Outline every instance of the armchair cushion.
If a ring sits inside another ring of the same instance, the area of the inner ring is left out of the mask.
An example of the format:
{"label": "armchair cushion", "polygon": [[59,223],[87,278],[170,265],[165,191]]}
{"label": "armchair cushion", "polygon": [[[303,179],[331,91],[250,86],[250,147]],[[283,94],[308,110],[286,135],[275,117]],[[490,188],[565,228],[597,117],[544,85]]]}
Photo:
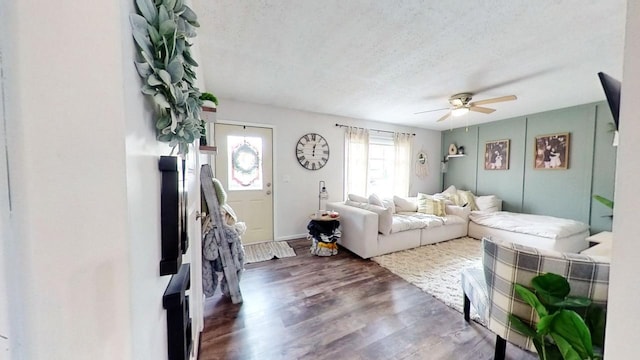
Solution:
{"label": "armchair cushion", "polygon": [[517,296],[513,285],[517,283],[529,287],[533,277],[545,273],[553,273],[566,277],[571,287],[570,295],[585,297],[591,299],[594,304],[606,307],[607,303],[610,265],[608,259],[600,257],[590,257],[585,255],[544,250],[513,243],[484,238],[482,242],[484,283],[487,298],[482,300],[483,284],[471,282],[471,278],[477,279],[476,270],[468,269],[463,272],[463,290],[473,306],[483,318],[489,329],[500,337],[516,345],[533,350],[533,345],[530,339],[510,327],[509,314],[513,314],[521,318],[535,321],[536,317],[534,310]]}
{"label": "armchair cushion", "polygon": [[486,321],[488,317],[488,308],[489,306],[486,282],[484,276],[484,272],[482,268],[469,268],[463,270],[461,274],[462,276],[462,286],[464,294],[468,297],[471,303],[482,321]]}

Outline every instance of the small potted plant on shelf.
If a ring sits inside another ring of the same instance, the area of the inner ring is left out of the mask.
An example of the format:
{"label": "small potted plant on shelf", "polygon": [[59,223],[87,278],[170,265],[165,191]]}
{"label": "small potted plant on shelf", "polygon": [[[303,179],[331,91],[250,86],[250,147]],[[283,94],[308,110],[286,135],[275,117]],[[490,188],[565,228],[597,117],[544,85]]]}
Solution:
{"label": "small potted plant on shelf", "polygon": [[[202,112],[203,110],[202,118],[204,121],[211,122],[215,121],[215,115],[218,104],[218,100],[213,94],[208,92],[203,92],[200,97],[200,100],[202,100]],[[214,115],[212,120],[208,119],[210,113]]]}
{"label": "small potted plant on shelf", "polygon": [[201,124],[200,124],[202,128],[200,140],[200,146],[207,146],[206,133],[206,122],[214,122],[216,118],[216,109],[218,104],[218,100],[213,94],[208,92],[203,92],[200,97],[200,100],[202,100]]}

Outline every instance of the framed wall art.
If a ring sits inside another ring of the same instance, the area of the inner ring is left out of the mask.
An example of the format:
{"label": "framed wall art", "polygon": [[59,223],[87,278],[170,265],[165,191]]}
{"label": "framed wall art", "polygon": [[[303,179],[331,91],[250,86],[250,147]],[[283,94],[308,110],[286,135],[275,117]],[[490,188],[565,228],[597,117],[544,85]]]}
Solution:
{"label": "framed wall art", "polygon": [[485,170],[509,170],[509,144],[510,140],[506,139],[507,140],[501,140],[489,141],[485,143],[484,166]]}
{"label": "framed wall art", "polygon": [[560,169],[564,170],[568,168],[569,161],[570,137],[570,133],[558,133],[554,134],[535,136],[535,156],[534,169]]}

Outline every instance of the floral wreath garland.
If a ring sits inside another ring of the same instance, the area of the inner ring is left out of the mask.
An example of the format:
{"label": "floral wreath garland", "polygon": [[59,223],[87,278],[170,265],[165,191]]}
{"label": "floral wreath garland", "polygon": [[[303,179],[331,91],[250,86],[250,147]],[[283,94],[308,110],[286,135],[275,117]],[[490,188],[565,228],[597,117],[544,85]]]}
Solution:
{"label": "floral wreath garland", "polygon": [[[233,168],[237,170],[240,174],[245,175],[251,175],[259,166],[259,157],[258,150],[250,144],[245,142],[234,149],[232,154],[232,158]],[[244,163],[242,160],[242,155],[247,155],[252,158],[253,161],[250,163]]]}
{"label": "floral wreath garland", "polygon": [[157,140],[168,143],[173,149],[178,146],[178,154],[184,155],[188,153],[190,145],[205,131],[201,125],[200,114],[202,102],[199,89],[195,85],[196,75],[193,68],[199,66],[192,57],[190,51],[191,44],[187,40],[196,36],[195,28],[199,26],[196,14],[181,0],[135,0],[139,14],[131,14],[130,18],[135,42],[142,58],[141,62],[135,62],[137,72],[144,81],[141,91],[145,94],[151,96],[156,106],[156,120]]}

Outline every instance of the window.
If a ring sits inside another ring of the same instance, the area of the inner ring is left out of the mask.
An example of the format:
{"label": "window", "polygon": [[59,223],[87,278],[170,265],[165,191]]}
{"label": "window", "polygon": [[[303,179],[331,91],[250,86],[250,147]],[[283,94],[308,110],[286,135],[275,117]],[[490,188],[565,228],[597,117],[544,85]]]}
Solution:
{"label": "window", "polygon": [[367,129],[348,128],[345,138],[345,194],[353,193],[361,195],[367,195],[375,193],[383,197],[390,197],[394,195],[404,196],[408,195],[409,189],[411,149],[412,135],[408,134],[394,133],[390,134],[384,133],[369,136]]}
{"label": "window", "polygon": [[367,185],[368,194],[374,193],[384,197],[388,197],[393,196],[395,151],[392,137],[371,136],[369,140],[369,151]]}

